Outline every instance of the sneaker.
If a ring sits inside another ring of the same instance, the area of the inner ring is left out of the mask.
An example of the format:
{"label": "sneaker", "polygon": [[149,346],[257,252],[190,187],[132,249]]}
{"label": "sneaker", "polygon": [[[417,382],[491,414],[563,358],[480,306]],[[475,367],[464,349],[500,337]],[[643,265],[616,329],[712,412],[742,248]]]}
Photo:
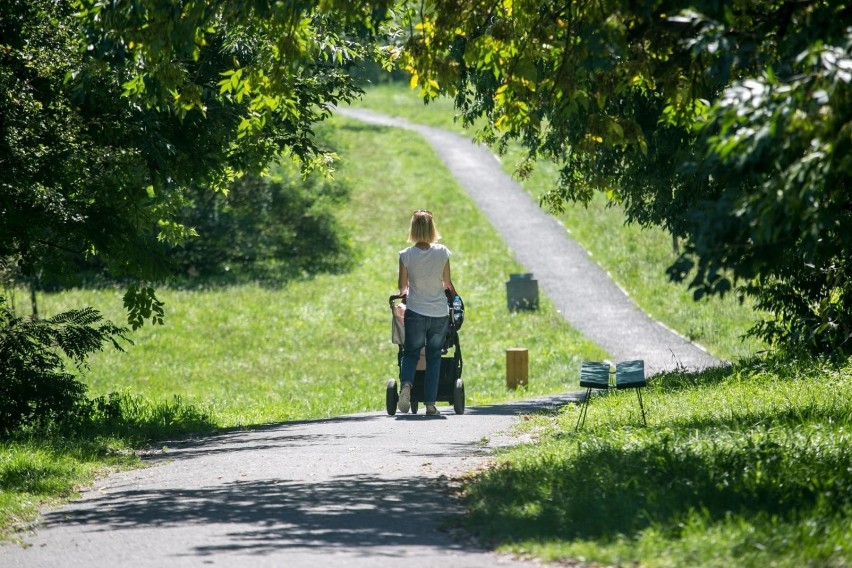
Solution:
{"label": "sneaker", "polygon": [[440,412],[436,406],[433,406],[427,405],[426,410],[426,415],[440,415]]}
{"label": "sneaker", "polygon": [[410,408],[410,404],[411,396],[410,392],[411,390],[411,385],[407,383],[404,383],[401,388],[399,396],[398,405],[398,410],[403,413],[408,412]]}

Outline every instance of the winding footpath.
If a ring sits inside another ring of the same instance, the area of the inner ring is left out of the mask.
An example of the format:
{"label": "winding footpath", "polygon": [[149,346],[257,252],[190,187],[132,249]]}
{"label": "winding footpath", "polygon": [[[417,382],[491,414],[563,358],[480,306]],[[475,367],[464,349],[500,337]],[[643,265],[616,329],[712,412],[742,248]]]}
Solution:
{"label": "winding footpath", "polygon": [[[529,566],[527,562],[488,552],[452,532],[453,519],[463,514],[450,494],[454,477],[485,464],[494,449],[517,442],[504,434],[521,414],[578,400],[576,393],[503,405],[472,407],[462,417],[443,407],[440,417],[370,413],[229,432],[198,440],[163,443],[163,449],[147,459],[151,467],[112,475],[82,493],[81,499],[62,507],[44,511],[39,521],[19,536],[22,542],[0,545],[0,567],[194,567],[199,566],[312,568],[316,566],[383,567],[411,561],[422,567],[452,566],[456,567]],[[509,245],[519,262],[537,278],[543,291],[571,324],[609,352],[615,361],[643,357],[649,375],[680,365],[694,370],[718,363],[706,352],[644,315],[552,217],[543,212],[502,170],[492,154],[461,136],[356,109],[339,109],[340,114],[377,124],[413,129],[425,137]]]}
{"label": "winding footpath", "polygon": [[696,371],[719,363],[703,349],[651,318],[637,307],[627,295],[569,234],[560,222],[540,208],[533,200],[501,167],[497,159],[487,147],[473,144],[469,139],[457,134],[360,109],[342,108],[337,110],[338,114],[373,124],[404,128],[417,132],[432,145],[444,163],[506,242],[518,262],[534,275],[543,291],[572,326],[610,353],[614,361],[644,359],[648,376],[680,367]]}

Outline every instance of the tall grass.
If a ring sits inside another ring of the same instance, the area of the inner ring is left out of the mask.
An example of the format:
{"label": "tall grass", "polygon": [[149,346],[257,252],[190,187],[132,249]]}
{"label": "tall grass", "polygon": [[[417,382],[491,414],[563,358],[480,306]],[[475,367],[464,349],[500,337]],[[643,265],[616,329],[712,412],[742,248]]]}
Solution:
{"label": "tall grass", "polygon": [[744,364],[694,375],[671,375],[657,379],[644,398],[649,410],[649,426],[643,429],[634,392],[624,391],[593,399],[586,424],[578,434],[574,432],[579,409],[569,406],[556,416],[538,416],[524,423],[524,428],[538,436],[538,443],[505,451],[494,468],[468,484],[465,497],[472,511],[468,526],[501,550],[549,559],[577,559],[606,565],[677,566],[846,566],[852,562],[852,469],[848,458],[852,449],[852,366],[787,360]]}
{"label": "tall grass", "polygon": [[[730,361],[749,356],[767,347],[755,339],[741,339],[756,320],[756,315],[750,302],[741,303],[734,295],[695,302],[687,287],[669,282],[664,271],[676,258],[671,236],[659,229],[627,225],[621,208],[606,203],[605,197],[599,194],[589,205],[570,205],[564,214],[557,215],[573,238],[582,244],[623,289],[627,290],[636,303],[654,317],[687,338],[704,346],[717,357]],[[367,96],[357,105],[390,115],[472,136],[474,131],[465,129],[456,117],[450,100],[440,99],[425,105],[415,92],[400,84],[386,84],[369,88]],[[541,160],[531,176],[520,183],[536,199],[557,185],[558,173],[554,163]],[[504,170],[511,175],[525,154],[518,145],[511,145],[501,161]]]}

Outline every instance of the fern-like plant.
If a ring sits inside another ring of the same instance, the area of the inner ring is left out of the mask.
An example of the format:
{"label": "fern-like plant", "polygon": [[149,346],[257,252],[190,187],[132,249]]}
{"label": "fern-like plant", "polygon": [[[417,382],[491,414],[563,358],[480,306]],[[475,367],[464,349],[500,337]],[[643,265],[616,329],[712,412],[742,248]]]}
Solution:
{"label": "fern-like plant", "polygon": [[0,406],[0,435],[7,435],[16,429],[26,426],[44,426],[69,419],[90,407],[85,400],[86,386],[67,370],[68,360],[80,370],[85,369],[88,356],[108,345],[123,351],[120,341],[129,341],[125,334],[127,330],[103,319],[100,313],[92,308],[67,311],[48,319],[36,320],[15,316],[6,306],[4,298],[0,296]]}

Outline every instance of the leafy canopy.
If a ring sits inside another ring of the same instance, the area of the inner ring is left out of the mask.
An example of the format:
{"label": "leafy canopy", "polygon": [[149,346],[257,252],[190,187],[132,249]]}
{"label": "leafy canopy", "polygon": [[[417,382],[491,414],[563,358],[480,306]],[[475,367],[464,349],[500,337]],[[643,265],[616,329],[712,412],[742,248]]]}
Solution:
{"label": "leafy canopy", "polygon": [[[263,173],[274,160],[290,154],[307,168],[329,167],[334,155],[321,147],[312,127],[330,115],[330,105],[351,100],[361,92],[348,68],[378,51],[367,41],[383,11],[383,3],[183,1],[8,0],[0,6],[0,214],[0,257],[13,258],[25,275],[43,281],[66,281],[75,273],[80,258],[95,257],[105,263],[111,275],[139,280],[157,280],[169,273],[163,251],[195,235],[195,229],[181,222],[180,215],[199,192],[223,192],[245,172]],[[161,321],[164,312],[150,285],[133,285],[125,297],[132,326]]]}
{"label": "leafy canopy", "polygon": [[116,270],[150,275],[156,266],[156,242],[179,242],[192,232],[175,219],[190,188],[221,189],[244,172],[260,172],[281,153],[291,153],[310,168],[334,158],[317,144],[311,127],[329,115],[331,105],[359,96],[351,69],[367,59],[401,63],[425,98],[452,96],[464,122],[482,124],[479,138],[500,147],[516,139],[530,152],[518,173],[527,174],[539,159],[555,160],[561,168],[560,182],[543,200],[558,210],[567,201],[585,201],[598,190],[623,207],[630,221],[663,227],[684,242],[682,254],[670,269],[671,278],[688,281],[698,296],[728,293],[737,283],[773,316],[753,330],[767,339],[817,350],[849,352],[852,347],[852,281],[848,259],[852,227],[849,190],[851,4],[832,0],[685,0],[562,2],[551,0],[249,1],[155,0],[11,0],[3,4],[2,90],[4,150],[12,166],[2,172],[4,216],[22,221],[0,228],[0,252],[30,266],[54,266],[67,250],[110,257]]}
{"label": "leafy canopy", "polygon": [[[181,221],[200,193],[222,194],[244,173],[263,173],[274,160],[291,154],[308,169],[327,166],[334,155],[322,149],[313,132],[314,125],[330,115],[329,105],[351,100],[360,92],[348,69],[377,50],[367,39],[384,13],[383,3],[318,2],[98,0],[3,0],[0,11],[0,267],[12,261],[26,278],[44,283],[68,282],[87,258],[101,261],[111,276],[131,280],[123,300],[133,329],[147,322],[162,323],[165,309],[149,282],[167,276],[166,250],[195,235],[195,229]],[[11,313],[0,296],[0,349],[5,366],[0,383],[0,434],[23,424],[44,424],[78,412],[86,388],[64,369],[67,356],[82,365],[87,355],[111,342],[117,348],[125,330],[105,321],[91,308],[70,311],[45,321],[25,321]]]}

